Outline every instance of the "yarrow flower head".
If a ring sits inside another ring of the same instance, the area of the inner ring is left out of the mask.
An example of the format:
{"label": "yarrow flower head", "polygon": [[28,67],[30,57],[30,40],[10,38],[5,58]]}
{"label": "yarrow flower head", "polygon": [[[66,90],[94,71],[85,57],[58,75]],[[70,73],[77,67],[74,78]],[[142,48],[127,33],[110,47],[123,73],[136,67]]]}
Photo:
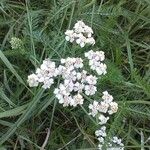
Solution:
{"label": "yarrow flower head", "polygon": [[38,86],[39,82],[38,83],[38,78],[36,74],[32,74],[28,76],[28,78],[27,82],[28,82],[30,87],[34,87]]}
{"label": "yarrow flower head", "polygon": [[105,101],[103,102],[110,103],[114,100],[113,99],[112,95],[111,95],[107,92],[109,91],[104,91],[103,94],[102,99]]}
{"label": "yarrow flower head", "polygon": [[[82,58],[78,57],[68,57],[61,59],[59,64],[57,64],[49,59],[49,58],[44,60],[40,67],[36,69],[35,73],[29,74],[27,81],[30,87],[35,87],[41,84],[43,89],[49,89],[54,82],[57,77],[59,77],[59,82],[58,87],[54,89],[54,93],[60,104],[61,104],[65,107],[70,106],[76,107],[77,105],[81,105],[84,103],[84,99],[85,95],[90,96],[94,95],[97,90],[97,86],[96,88],[98,77],[84,70],[84,63]],[[90,109],[89,115],[97,118],[96,120],[100,126],[100,129],[95,131],[95,135],[96,135],[99,142],[98,149],[103,150],[105,144],[105,140],[107,135],[106,130],[106,124],[112,114],[116,113],[118,109],[118,104],[113,101],[113,96],[106,91],[104,91],[102,96],[102,100],[98,102],[98,101],[94,100],[93,103],[89,104],[89,111]],[[67,30],[65,33],[66,37],[64,38],[68,41],[72,43],[74,42],[83,47],[87,44],[94,45],[95,41],[93,37],[93,32],[92,28],[88,26],[82,21],[78,21],[74,26],[72,30]],[[105,75],[107,72],[107,67],[105,63],[102,62],[105,60],[105,55],[103,51],[96,51],[90,50],[83,55],[88,59],[88,62],[91,70],[95,71],[99,75]],[[106,145],[108,150],[120,150],[124,150],[124,146],[120,138],[114,137],[111,139],[109,139],[109,143]],[[11,43],[13,49],[17,48],[20,42],[16,38],[12,38]],[[116,149],[116,146],[120,147],[118,149]]]}
{"label": "yarrow flower head", "polygon": [[[83,59],[78,57],[69,57],[65,59],[63,57],[60,61],[60,64],[56,68],[56,64],[49,59],[45,59],[39,68],[36,69],[36,73],[29,76],[28,75],[28,80],[29,86],[33,87],[34,86],[38,86],[40,82],[44,85],[41,86],[45,89],[46,89],[50,88],[53,83],[54,85],[54,79],[58,76],[61,78],[60,83],[56,89],[55,87],[54,93],[57,98],[60,101],[58,102],[64,105],[62,106],[77,106],[78,104],[82,105],[84,100],[82,93],[83,95],[83,93],[89,96],[93,95],[96,93],[97,89],[96,85],[97,83],[97,77],[88,73],[88,72],[83,69],[84,68]],[[74,42],[74,41],[82,47],[87,43],[92,45],[96,43],[92,36],[93,32],[92,28],[88,26],[82,21],[78,21],[74,26],[72,30],[68,30],[65,32],[67,41]],[[94,59],[95,57],[96,56],[96,60],[99,61],[103,61],[105,56],[103,52],[101,50],[100,52],[96,52],[95,56],[93,54],[92,58]],[[94,117],[94,113],[92,113],[93,115]],[[96,111],[95,114],[96,116]]]}
{"label": "yarrow flower head", "polygon": [[123,144],[121,139],[115,136],[111,138],[107,138],[107,144],[106,146],[105,139],[107,136],[106,130],[106,126],[102,126],[100,129],[95,131],[95,134],[99,142],[98,147],[99,150],[103,150],[104,143],[106,148],[107,146],[107,150],[124,150],[124,144]]}
{"label": "yarrow flower head", "polygon": [[121,139],[116,136],[114,136],[114,138],[113,136],[111,140],[110,138],[110,142],[108,144],[108,150],[124,150],[124,144],[122,143],[122,139]]}
{"label": "yarrow flower head", "polygon": [[105,56],[103,51],[99,51],[93,52],[95,51],[91,50],[85,53],[85,57],[89,60],[89,65],[91,69],[92,70],[96,71],[98,75],[100,75],[104,74],[104,75],[108,72],[106,71],[107,67],[106,64],[102,63],[103,60],[104,62]]}
{"label": "yarrow flower head", "polygon": [[[115,136],[111,138],[108,138],[107,141],[108,142],[107,145],[104,146],[107,147],[107,150],[124,150],[124,144],[122,143],[122,139],[119,138]],[[98,149],[101,150],[103,150],[103,147],[105,139],[102,137],[98,137],[98,140],[100,144],[98,145]],[[103,132],[101,130],[97,130],[96,132]],[[100,134],[99,136],[101,136]]]}
{"label": "yarrow flower head", "polygon": [[12,37],[10,41],[11,47],[13,49],[17,49],[21,48],[23,44],[21,39],[20,39],[16,37]]}
{"label": "yarrow flower head", "polygon": [[89,109],[92,111],[88,114],[91,115],[94,117],[98,114],[98,109],[99,105],[97,101],[94,101],[92,105],[91,103],[89,106]]}
{"label": "yarrow flower head", "polygon": [[98,114],[100,114],[99,118],[100,120],[100,124],[104,124],[104,122],[106,123],[109,118],[110,117],[106,117],[103,115],[101,114],[108,114],[110,115],[117,112],[118,108],[118,104],[115,102],[113,102],[113,98],[112,95],[111,95],[106,91],[103,92],[102,100],[104,100],[100,102],[94,101],[92,105],[91,103],[89,106],[89,108],[91,111],[89,114],[93,116],[93,117],[97,115]]}
{"label": "yarrow flower head", "polygon": [[101,125],[106,124],[109,119],[109,117],[105,117],[102,113],[99,117],[100,122],[98,123]]}
{"label": "yarrow flower head", "polygon": [[82,105],[84,100],[82,94],[84,91],[86,95],[94,95],[97,90],[96,87],[97,79],[95,76],[87,74],[87,72],[86,71],[82,69],[84,65],[83,64],[83,60],[80,58],[71,58],[69,57],[65,59],[61,59],[61,65],[58,66],[57,71],[58,69],[58,74],[61,75],[61,76],[63,80],[59,86],[54,90],[54,94],[55,94],[59,101],[59,103],[63,104],[64,108],[66,106],[72,106],[76,107],[78,104]]}
{"label": "yarrow flower head", "polygon": [[28,82],[30,87],[38,86],[39,83],[43,83],[43,86],[41,86],[45,89],[50,88],[53,83],[54,83],[54,79],[53,78],[57,76],[58,72],[57,74],[57,70],[55,66],[55,62],[53,62],[49,59],[45,59],[41,65],[39,69],[38,67],[35,74],[33,74],[29,75],[28,78],[27,82]]}
{"label": "yarrow flower head", "polygon": [[66,40],[72,43],[72,42],[76,42],[79,46],[80,44],[80,47],[84,47],[87,44],[94,45],[95,43],[95,41],[93,37],[92,36],[93,32],[92,28],[86,25],[85,24],[83,21],[78,21],[74,26],[72,30],[67,30],[65,33],[66,37],[65,38]]}
{"label": "yarrow flower head", "polygon": [[53,62],[49,59],[45,59],[39,68],[37,68],[35,74],[34,73],[28,76],[28,78],[27,82],[28,82],[30,87],[34,87],[39,85],[39,83],[40,83],[44,84],[41,86],[45,89],[46,89],[50,88],[53,83],[54,85],[54,80],[57,76],[61,77],[61,81],[58,87],[54,89],[54,93],[57,98],[58,99],[60,104],[63,104],[64,108],[66,106],[72,106],[76,107],[78,104],[81,105],[83,104],[84,100],[82,93],[84,93],[87,95],[94,95],[97,90],[96,86],[97,82],[97,77],[90,74],[82,68],[84,67],[83,63],[83,60],[80,58],[74,58],[68,57],[68,58],[60,60],[60,65],[56,66],[55,62]]}
{"label": "yarrow flower head", "polygon": [[[109,115],[113,115],[112,114],[117,112],[118,108],[118,104],[117,103],[113,101],[113,96],[108,93],[108,91],[105,91],[103,92],[102,101],[99,102],[95,101],[94,100],[93,104],[90,104],[89,107],[90,111],[89,115],[92,115],[93,117],[98,116],[99,124],[99,125],[103,126],[100,129],[95,131],[95,135],[96,135],[99,142],[98,148],[99,150],[103,150],[103,148],[106,135],[107,137],[106,130],[106,126],[104,126],[107,122],[109,119]],[[108,146],[107,150],[123,150],[124,148],[122,142],[121,144],[121,139],[119,139],[115,137],[115,138],[112,139],[114,140],[110,140],[110,141],[107,146]],[[119,148],[113,147],[116,146],[118,144],[119,146]],[[112,142],[116,144],[115,145],[113,144],[112,143]]]}

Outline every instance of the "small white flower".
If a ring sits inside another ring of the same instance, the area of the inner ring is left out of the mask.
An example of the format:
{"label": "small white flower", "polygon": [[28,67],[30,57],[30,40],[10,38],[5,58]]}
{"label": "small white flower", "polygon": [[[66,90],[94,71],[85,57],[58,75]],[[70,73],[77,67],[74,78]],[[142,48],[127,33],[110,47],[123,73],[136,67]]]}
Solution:
{"label": "small white flower", "polygon": [[78,82],[77,81],[74,85],[74,88],[73,88],[75,92],[79,91],[77,92],[82,92],[83,88],[84,88],[84,84],[82,84]]}
{"label": "small white flower", "polygon": [[104,144],[104,138],[102,137],[98,137],[98,141],[102,144]]}
{"label": "small white flower", "polygon": [[66,59],[61,58],[63,59],[59,60],[61,61],[61,64],[65,64],[66,63]]}
{"label": "small white flower", "polygon": [[105,117],[105,116],[101,114],[99,117],[100,122],[98,123],[101,125],[106,124],[109,119],[109,117]]}
{"label": "small white flower", "polygon": [[85,27],[84,25],[84,29],[87,34],[89,34],[88,37],[91,37],[91,34],[93,34],[93,32],[92,28],[86,25]]}
{"label": "small white flower", "polygon": [[99,51],[93,52],[95,51],[91,50],[85,53],[85,57],[86,57],[90,60],[96,61],[100,63],[101,60],[102,62],[105,58],[105,55],[103,51]]}
{"label": "small white flower", "polygon": [[74,31],[72,30],[68,30],[65,32],[66,38],[65,36],[66,41],[70,41],[72,43],[74,40],[74,33],[73,35]]}
{"label": "small white flower", "polygon": [[43,86],[41,86],[45,89],[50,88],[53,83],[54,83],[54,79],[52,78],[47,78],[49,79],[45,79],[43,83]]}
{"label": "small white flower", "polygon": [[81,41],[80,46],[82,49],[85,45],[85,43],[83,42],[82,43]]}
{"label": "small white flower", "polygon": [[28,82],[30,87],[34,87],[38,86],[38,78],[36,74],[32,74],[28,76],[28,78],[27,82]]}
{"label": "small white flower", "polygon": [[103,126],[99,129],[101,130],[96,130],[95,133],[96,136],[99,137],[106,137],[106,128],[107,127]]}
{"label": "small white flower", "polygon": [[100,62],[101,61],[104,61],[105,57],[105,53],[102,51],[96,51],[96,53],[99,57]]}
{"label": "small white flower", "polygon": [[99,62],[94,60],[95,59],[91,59],[90,61],[89,59],[89,65],[92,70],[96,70],[100,65],[100,63]]}
{"label": "small white flower", "polygon": [[[69,106],[70,102],[72,101],[72,97],[70,96],[64,96],[63,99],[63,107]],[[59,103],[60,103],[60,102],[59,101]]]}
{"label": "small white flower", "polygon": [[[63,95],[60,90],[61,89],[55,88],[54,92],[53,92],[58,100],[64,100],[63,99]],[[62,103],[61,104],[64,102],[62,101],[61,101]]]}
{"label": "small white flower", "polygon": [[36,74],[38,78],[38,82],[40,82],[40,83],[44,82],[45,78],[45,75],[43,71],[39,68],[37,68],[36,73]]}
{"label": "small white flower", "polygon": [[[93,37],[89,37],[86,39],[86,43],[87,43],[91,45],[95,45],[95,41]],[[90,34],[87,35],[90,36],[91,36],[91,32]]]}
{"label": "small white flower", "polygon": [[65,72],[66,68],[64,66],[60,65],[59,64],[58,68],[56,68],[58,72],[58,75],[61,75]]}
{"label": "small white flower", "polygon": [[81,33],[76,35],[78,36],[75,38],[77,38],[76,43],[80,45],[80,47],[84,47],[86,42],[86,37],[83,37],[85,36]]}
{"label": "small white flower", "polygon": [[118,110],[118,104],[115,102],[111,102],[110,104],[110,108],[108,112],[110,115],[117,112]]}
{"label": "small white flower", "polygon": [[89,59],[90,61],[92,59],[94,51],[93,50],[89,50],[91,51],[85,52],[84,56],[85,54],[85,57]]}
{"label": "small white flower", "polygon": [[81,72],[77,72],[77,75],[76,73],[77,80],[79,80],[83,77],[82,76]]}
{"label": "small white flower", "polygon": [[78,105],[78,104],[82,105],[84,100],[82,95],[78,93],[78,94],[73,97],[74,103],[73,105],[74,107]]}
{"label": "small white flower", "polygon": [[66,89],[68,92],[72,92],[74,89],[74,82],[73,84],[72,80],[69,80],[65,79],[64,82],[64,87],[65,85]]}
{"label": "small white flower", "polygon": [[98,114],[98,111],[99,105],[97,101],[94,101],[92,105],[91,103],[89,106],[89,109],[92,111],[88,114],[91,115],[94,117]]}
{"label": "small white flower", "polygon": [[83,66],[83,60],[80,58],[76,58],[74,65],[75,68],[82,68]]}
{"label": "small white flower", "polygon": [[84,27],[85,25],[83,21],[79,21],[73,26],[75,27],[73,27],[75,32],[77,33],[81,33],[84,32]]}
{"label": "small white flower", "polygon": [[114,100],[113,99],[112,95],[109,94],[108,91],[104,91],[103,94],[102,98],[105,102],[109,104],[110,103]]}
{"label": "small white flower", "polygon": [[106,131],[106,126],[102,126],[101,129],[102,131]]}
{"label": "small white flower", "polygon": [[64,84],[60,84],[59,87],[60,90],[60,94],[67,96],[69,95],[69,92]]}
{"label": "small white flower", "polygon": [[85,85],[85,89],[84,87],[85,91],[85,94],[88,95],[94,95],[95,94],[97,90],[96,86],[92,85]]}
{"label": "small white flower", "polygon": [[92,75],[90,75],[86,77],[86,80],[88,84],[92,85],[96,85],[97,81],[97,77]]}
{"label": "small white flower", "polygon": [[68,80],[70,81],[73,80],[71,81],[76,81],[77,77],[76,74],[78,73],[74,70],[71,71],[67,70],[66,69],[66,73],[65,71],[62,76],[63,78]]}
{"label": "small white flower", "polygon": [[106,71],[107,67],[106,64],[100,62],[103,61],[105,58],[105,56],[103,51],[99,51],[93,52],[95,51],[91,50],[90,51],[85,53],[85,57],[88,58],[89,62],[89,67],[90,65],[91,70],[95,70],[96,71],[98,75],[100,75],[104,74],[104,75],[108,72]]}
{"label": "small white flower", "polygon": [[102,113],[106,113],[108,111],[109,105],[109,104],[102,101],[101,101],[99,105],[99,107],[98,111]]}
{"label": "small white flower", "polygon": [[84,83],[86,82],[87,72],[88,71],[83,70],[81,73],[81,82]]}
{"label": "small white flower", "polygon": [[96,71],[98,75],[102,75],[103,74],[104,75],[108,72],[106,71],[107,67],[106,64],[100,63],[100,64],[96,69]]}
{"label": "small white flower", "polygon": [[102,150],[103,145],[99,144],[98,146],[98,150]]}
{"label": "small white flower", "polygon": [[116,136],[115,135],[112,139],[112,142],[120,146],[124,146],[124,144],[123,144],[121,139],[120,139]]}

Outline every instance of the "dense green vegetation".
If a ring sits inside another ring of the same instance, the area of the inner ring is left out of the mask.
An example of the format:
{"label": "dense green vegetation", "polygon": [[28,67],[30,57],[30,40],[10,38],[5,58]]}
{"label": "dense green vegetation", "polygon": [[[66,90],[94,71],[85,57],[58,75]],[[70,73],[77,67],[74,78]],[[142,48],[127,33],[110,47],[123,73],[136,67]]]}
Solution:
{"label": "dense green vegetation", "polygon": [[[81,49],[79,46],[73,45],[65,41],[65,37],[64,32],[68,29],[72,27],[77,20],[82,20],[87,24],[93,28],[96,41],[96,45],[92,48],[104,51],[107,59],[108,73],[99,80],[98,91],[101,92],[107,89],[114,97],[115,101],[119,104],[119,110],[111,119],[108,124],[108,131],[109,135],[116,135],[122,138],[125,145],[125,149],[130,150],[146,150],[150,149],[150,84],[150,0],[0,0],[0,140],[1,150],[10,149],[16,150],[23,149],[31,150],[42,149],[42,145],[47,150],[81,150],[96,149],[97,143],[94,133],[97,127],[91,120],[84,109],[88,110],[88,104],[85,100],[83,107],[79,107],[73,108],[69,107],[65,108],[54,98],[52,88],[45,91],[39,87],[37,88],[29,88],[27,82],[27,77],[30,73],[34,72],[35,68],[39,66],[44,58],[48,57],[56,61],[69,56],[80,56],[84,55],[84,51],[92,49],[88,46]],[[17,49],[11,49],[10,40],[13,36],[22,39],[23,45]],[[46,145],[43,144],[48,134],[47,127],[50,131],[50,135]]]}

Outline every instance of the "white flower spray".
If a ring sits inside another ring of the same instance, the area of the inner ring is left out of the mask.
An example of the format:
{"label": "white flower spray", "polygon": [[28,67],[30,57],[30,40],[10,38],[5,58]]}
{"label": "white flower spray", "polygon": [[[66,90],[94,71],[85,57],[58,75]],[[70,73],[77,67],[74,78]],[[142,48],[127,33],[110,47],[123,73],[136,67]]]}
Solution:
{"label": "white flower spray", "polygon": [[85,24],[83,21],[78,21],[74,26],[72,30],[67,30],[65,33],[66,37],[65,38],[66,40],[72,43],[72,42],[76,42],[79,46],[80,45],[81,48],[85,46],[86,44],[93,45],[95,44],[95,41],[93,37],[92,36],[93,32],[92,28],[86,25]]}
{"label": "white flower spray", "polygon": [[[103,150],[104,148],[105,141],[105,137],[107,136],[106,130],[106,126],[105,125],[109,119],[112,114],[116,113],[118,109],[118,105],[117,103],[113,101],[113,97],[106,91],[103,92],[102,100],[100,102],[96,101],[94,101],[92,105],[91,103],[89,106],[90,111],[89,115],[92,115],[93,117],[97,117],[99,121],[100,129],[95,131],[95,135],[97,136],[99,143],[98,148],[100,149],[98,150]],[[107,145],[107,150],[122,150],[124,149],[123,145],[124,146],[120,139],[116,138],[118,137],[114,137],[111,139],[109,139],[109,141]]]}
{"label": "white flower spray", "polygon": [[[87,72],[84,68],[84,63],[82,58],[73,58],[69,57],[65,59],[61,59],[59,64],[57,67],[54,61],[53,63],[49,58],[44,60],[40,67],[36,69],[36,72],[28,76],[28,82],[30,87],[35,87],[41,84],[44,89],[49,89],[54,82],[57,77],[60,77],[60,82],[57,88],[54,89],[54,93],[60,104],[61,104],[65,107],[67,106],[71,106],[75,107],[84,103],[84,99],[83,95],[91,96],[95,94],[97,90],[96,86],[98,78],[95,76]],[[100,129],[95,131],[95,135],[96,135],[99,142],[98,149],[103,150],[105,143],[105,139],[107,135],[106,130],[107,130],[106,126],[105,126],[111,115],[117,112],[118,108],[118,104],[113,101],[113,96],[106,91],[104,91],[102,96],[101,101],[96,101],[94,100],[92,104],[89,104],[89,111],[90,109],[89,115],[92,115],[92,117],[96,117],[99,121]],[[87,44],[95,45],[95,41],[92,36],[93,32],[92,28],[88,26],[82,21],[79,21],[74,25],[73,30],[67,30],[65,33],[66,36],[65,39],[70,42],[75,42],[81,46],[79,47],[83,47]],[[99,76],[107,74],[107,66],[103,62],[105,59],[105,55],[103,51],[96,51],[90,50],[83,55],[87,58],[89,62],[89,66],[91,70],[95,71]],[[124,146],[122,142],[119,138],[115,136],[111,139],[109,141],[107,145],[107,150],[123,150]]]}

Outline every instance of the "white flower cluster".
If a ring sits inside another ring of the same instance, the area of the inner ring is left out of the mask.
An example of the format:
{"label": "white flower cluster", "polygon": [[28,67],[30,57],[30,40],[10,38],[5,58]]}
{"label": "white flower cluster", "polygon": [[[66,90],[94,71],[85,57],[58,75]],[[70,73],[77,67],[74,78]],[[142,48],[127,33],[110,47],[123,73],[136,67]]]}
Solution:
{"label": "white flower cluster", "polygon": [[103,60],[104,62],[105,56],[105,55],[103,51],[99,51],[93,52],[95,51],[91,50],[90,51],[85,53],[85,57],[88,58],[89,62],[89,65],[91,69],[92,70],[96,71],[98,75],[100,75],[104,74],[104,75],[108,72],[106,71],[107,67],[106,64],[102,63]]}
{"label": "white flower cluster", "polygon": [[113,98],[112,95],[111,95],[106,91],[104,91],[103,94],[102,99],[104,100],[100,102],[94,101],[93,104],[91,104],[90,103],[89,108],[91,111],[89,114],[93,116],[94,118],[97,114],[99,118],[100,123],[99,121],[100,126],[101,125],[106,124],[109,119],[108,115],[106,118],[104,115],[104,114],[108,114],[110,115],[117,112],[118,108],[118,104],[115,102],[113,102]]}
{"label": "white flower cluster", "polygon": [[[64,105],[62,106],[76,106],[79,104],[83,104],[84,98],[83,100],[82,92],[89,96],[90,95],[94,95],[97,90],[96,83],[97,85],[97,77],[92,75],[88,73],[82,68],[84,67],[83,60],[80,58],[73,58],[69,57],[65,59],[61,59],[61,63],[57,68],[54,61],[53,63],[50,59],[45,59],[39,68],[36,69],[36,73],[34,75],[34,73],[28,76],[28,82],[30,87],[35,87],[39,85],[39,83],[43,83],[43,88],[46,89],[51,87],[51,86],[54,82],[54,78],[58,76],[59,75],[63,81],[59,85],[54,91],[54,93],[58,99],[60,103]],[[101,105],[96,102],[93,103],[94,105],[98,105],[98,108],[94,109],[93,107],[93,110],[92,115],[95,116],[96,115],[98,111],[106,113],[108,109],[108,113],[111,114],[115,112],[116,107],[114,102],[111,102],[109,105],[108,102],[103,101],[105,102],[101,102]],[[100,124],[104,124],[109,118],[110,117],[105,117],[102,115],[100,115],[99,118],[101,120]],[[92,105],[91,108],[92,110]]]}
{"label": "white flower cluster", "polygon": [[[122,140],[115,136],[116,137],[114,137],[111,139],[108,138],[109,141],[108,142],[106,146],[107,148],[107,150],[124,150],[124,143],[123,145]],[[106,145],[105,140],[105,139],[107,135],[106,130],[106,126],[102,126],[100,129],[95,131],[95,134],[99,142],[98,147],[99,150],[103,150],[103,147],[105,143]]]}
{"label": "white flower cluster", "polygon": [[105,139],[107,135],[106,132],[106,128],[107,127],[103,126],[99,129],[101,130],[97,130],[96,129],[95,134],[97,137],[99,142],[98,147],[99,150],[103,150],[104,143],[107,148],[107,150],[124,150],[124,143],[123,145],[122,140],[115,136],[116,137],[112,137],[112,139],[107,139],[109,140],[106,146]]}
{"label": "white flower cluster", "polygon": [[116,136],[114,136],[110,141],[108,144],[109,146],[108,150],[124,150],[124,144],[122,143],[122,139],[121,139]]}
{"label": "white flower cluster", "polygon": [[98,146],[99,150],[102,150],[102,148],[104,144],[105,140],[103,139],[107,136],[106,131],[106,126],[102,126],[100,129],[95,131],[95,135],[96,135],[100,144]]}
{"label": "white flower cluster", "polygon": [[97,78],[95,76],[89,75],[88,75],[86,71],[82,69],[83,67],[83,60],[80,58],[71,58],[69,57],[65,59],[61,59],[61,64],[58,68],[59,72],[59,75],[61,75],[63,80],[63,83],[60,83],[58,88],[55,89],[54,92],[59,101],[59,103],[63,104],[63,106],[77,106],[78,104],[82,105],[84,100],[82,95],[81,95],[84,90],[85,92],[85,94],[88,95],[94,95],[97,90],[96,86],[95,86],[97,82]]}
{"label": "white flower cluster", "polygon": [[95,41],[93,37],[92,36],[93,32],[92,28],[86,25],[85,24],[83,21],[78,21],[74,26],[72,30],[67,30],[65,33],[66,37],[65,38],[66,40],[72,42],[70,43],[75,42],[81,46],[79,47],[84,47],[86,43],[87,44],[94,45],[95,43]]}
{"label": "white flower cluster", "polygon": [[[56,68],[56,64],[49,59],[45,59],[39,69],[38,67],[35,74],[34,73],[28,76],[28,82],[30,87],[35,87],[42,83],[42,88],[46,89],[50,88],[53,83],[55,78],[59,76],[59,84],[57,88],[55,88],[54,93],[60,104],[63,104],[63,106],[72,106],[76,107],[78,105],[82,105],[84,101],[83,94],[84,92],[88,96],[96,94],[97,88],[96,86],[97,82],[97,77],[90,74],[86,71],[84,69],[83,59],[79,58],[73,58],[69,57],[65,59],[61,59],[60,64]],[[105,139],[107,135],[106,132],[106,127],[105,125],[109,119],[109,115],[116,113],[118,109],[118,104],[113,101],[113,97],[107,91],[103,91],[102,101],[98,102],[93,100],[93,104],[88,105],[90,110],[89,116],[90,115],[98,117],[99,123],[101,126],[100,130],[97,130],[95,133],[98,139],[100,144],[98,146],[99,150],[102,150],[104,145]],[[73,30],[68,30],[65,32],[66,40],[71,42],[75,42],[81,46],[79,47],[83,47],[87,44],[95,45],[95,41],[92,36],[93,32],[92,28],[86,25],[85,25],[83,21],[79,21],[74,25]],[[85,57],[89,60],[90,69],[96,71],[98,75],[104,75],[108,72],[106,71],[107,67],[103,62],[105,58],[105,55],[103,51],[95,51],[91,50],[85,53]],[[120,139],[113,137],[108,144],[108,149],[106,150],[124,150],[124,146]],[[13,48],[15,47],[15,43],[12,47]],[[114,146],[120,147],[118,149]]]}
{"label": "white flower cluster", "polygon": [[[100,102],[94,101],[92,105],[91,103],[89,106],[90,111],[89,115],[92,115],[93,117],[97,116],[99,120],[99,124],[103,126],[101,126],[100,130],[96,130],[95,133],[95,134],[97,137],[100,144],[98,146],[99,150],[102,150],[104,143],[106,135],[107,137],[106,130],[106,126],[104,126],[106,124],[109,119],[109,115],[111,115],[117,112],[118,108],[118,104],[117,103],[113,101],[113,99],[112,95],[111,95],[106,91],[103,92],[102,101]],[[119,138],[117,142],[117,139],[116,138],[111,142],[113,142],[117,144],[120,146],[124,146],[122,145],[123,144],[119,145],[120,140]],[[113,145],[109,144],[109,148],[110,147]],[[117,149],[120,150],[124,150],[122,149]],[[116,139],[116,142],[115,141]]]}
{"label": "white flower cluster", "polygon": [[39,69],[38,67],[35,74],[34,73],[28,76],[28,78],[27,82],[28,82],[30,87],[34,87],[38,86],[39,83],[43,83],[43,86],[41,86],[45,89],[50,88],[51,86],[54,82],[54,76],[55,78],[58,74],[58,72],[55,66],[55,62],[50,61],[50,59],[45,59],[41,65]]}
{"label": "white flower cluster", "polygon": [[16,37],[12,37],[10,41],[11,47],[13,49],[17,49],[21,48],[23,44],[21,39],[20,39]]}
{"label": "white flower cluster", "polygon": [[96,86],[97,82],[97,77],[89,74],[83,68],[83,60],[80,58],[71,58],[69,57],[65,59],[61,59],[61,63],[57,68],[54,61],[53,63],[50,59],[45,59],[39,68],[36,69],[36,73],[34,75],[34,73],[28,76],[28,78],[27,82],[28,82],[30,87],[35,87],[39,85],[39,83],[40,83],[44,84],[41,86],[45,89],[49,89],[54,82],[55,77],[59,76],[60,77],[62,82],[59,84],[58,88],[55,88],[54,93],[59,101],[60,104],[63,104],[64,108],[66,106],[77,106],[78,104],[82,105],[84,100],[82,95],[83,91],[86,95],[94,95],[97,90]]}

